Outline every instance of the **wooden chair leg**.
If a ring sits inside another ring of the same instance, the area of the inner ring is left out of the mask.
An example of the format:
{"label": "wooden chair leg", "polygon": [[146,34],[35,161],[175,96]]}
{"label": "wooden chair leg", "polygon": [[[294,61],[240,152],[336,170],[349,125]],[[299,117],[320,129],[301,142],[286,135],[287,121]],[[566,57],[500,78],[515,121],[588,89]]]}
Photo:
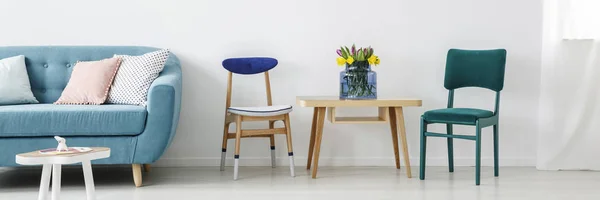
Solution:
{"label": "wooden chair leg", "polygon": [[225,163],[227,144],[228,138],[229,126],[230,124],[226,122],[224,126],[224,129],[222,143],[222,150],[220,164],[220,171],[224,171],[225,169]]}
{"label": "wooden chair leg", "polygon": [[242,116],[237,116],[236,123],[236,137],[235,146],[234,165],[234,180],[238,180],[239,163],[240,145],[241,141],[241,134],[242,120]]}
{"label": "wooden chair leg", "polygon": [[476,170],[475,179],[476,185],[480,185],[480,180],[481,156],[481,129],[479,125],[479,122],[477,122],[476,125],[476,156],[475,154],[476,161],[475,172]]}
{"label": "wooden chair leg", "polygon": [[309,151],[307,159],[307,165],[306,169],[309,170],[310,170],[311,167],[314,150],[315,142],[315,138],[317,126],[317,117],[319,113],[319,109],[316,107],[315,106],[313,113],[313,117],[312,122],[310,139],[309,144]]}
{"label": "wooden chair leg", "polygon": [[497,177],[499,176],[499,147],[498,128],[498,124],[497,124],[493,126],[494,148],[494,176]]}
{"label": "wooden chair leg", "polygon": [[397,120],[395,112],[395,108],[391,107],[387,110],[389,110],[389,120],[392,137],[393,146],[395,159],[396,168],[400,170],[400,157],[399,152],[398,135],[398,131]]}
{"label": "wooden chair leg", "polygon": [[132,164],[132,168],[134,181],[136,187],[141,187],[142,185],[142,168],[141,164]]}
{"label": "wooden chair leg", "polygon": [[290,162],[290,172],[292,177],[295,177],[294,162],[293,150],[292,141],[291,128],[290,123],[290,119],[289,114],[286,114],[285,117],[286,136],[287,141],[288,153],[288,154]]}
{"label": "wooden chair leg", "polygon": [[425,132],[427,132],[427,125],[423,118],[421,118],[420,137],[420,179],[423,180],[425,179],[426,158],[426,149],[427,139],[425,135]]}
{"label": "wooden chair leg", "polygon": [[151,165],[149,164],[143,164],[144,173],[145,172],[150,172],[151,170]]}
{"label": "wooden chair leg", "polygon": [[[453,147],[453,138],[447,138],[448,159],[449,171],[450,172],[454,172],[454,166]],[[448,135],[452,135],[453,133],[453,128],[452,124],[446,124],[447,133]]]}
{"label": "wooden chair leg", "polygon": [[[275,146],[275,135],[272,135],[268,138],[270,138],[270,142],[271,158],[272,168],[275,168],[276,166]],[[273,129],[274,127],[274,121],[269,121],[269,129]]]}

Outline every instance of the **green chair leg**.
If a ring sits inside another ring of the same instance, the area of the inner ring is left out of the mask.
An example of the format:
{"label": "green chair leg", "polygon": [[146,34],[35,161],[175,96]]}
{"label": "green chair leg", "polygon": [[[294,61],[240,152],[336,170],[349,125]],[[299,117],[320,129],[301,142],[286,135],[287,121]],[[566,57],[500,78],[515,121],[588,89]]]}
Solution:
{"label": "green chair leg", "polygon": [[498,131],[498,126],[497,124],[493,126],[494,148],[494,176],[497,177],[499,176],[499,150]]}
{"label": "green chair leg", "polygon": [[424,180],[425,178],[426,157],[426,145],[427,139],[425,135],[425,133],[427,130],[427,125],[423,118],[421,118],[421,126],[420,146],[420,180]]}
{"label": "green chair leg", "polygon": [[481,129],[479,125],[479,122],[477,122],[476,125],[476,156],[475,154],[476,163],[475,170],[476,170],[475,179],[476,185],[480,185],[480,180],[481,156]]}
{"label": "green chair leg", "polygon": [[[453,138],[447,138],[448,157],[449,172],[454,172],[453,146]],[[453,129],[452,124],[447,124],[446,126],[448,135],[452,135],[453,133]]]}

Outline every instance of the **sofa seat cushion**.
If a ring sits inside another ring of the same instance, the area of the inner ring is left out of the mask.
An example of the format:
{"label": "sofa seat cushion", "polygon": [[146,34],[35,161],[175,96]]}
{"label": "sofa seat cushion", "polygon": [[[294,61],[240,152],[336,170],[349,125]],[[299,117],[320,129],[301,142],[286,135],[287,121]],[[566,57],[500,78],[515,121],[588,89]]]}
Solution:
{"label": "sofa seat cushion", "polygon": [[29,137],[52,136],[125,136],[138,135],[144,131],[147,112],[144,106],[105,104],[107,105],[64,105],[42,104],[28,104],[26,105],[18,105],[0,106],[0,137]]}

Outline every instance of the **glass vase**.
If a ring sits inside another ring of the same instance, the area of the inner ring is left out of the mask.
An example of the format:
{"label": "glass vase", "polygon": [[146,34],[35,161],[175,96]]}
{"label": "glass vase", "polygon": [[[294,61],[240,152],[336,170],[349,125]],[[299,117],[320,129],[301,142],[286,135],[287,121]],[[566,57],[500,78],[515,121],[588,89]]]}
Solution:
{"label": "glass vase", "polygon": [[377,89],[376,85],[377,81],[377,76],[376,72],[371,70],[371,67],[367,61],[356,61],[351,64],[347,64],[345,70],[340,72],[340,99],[377,99]]}

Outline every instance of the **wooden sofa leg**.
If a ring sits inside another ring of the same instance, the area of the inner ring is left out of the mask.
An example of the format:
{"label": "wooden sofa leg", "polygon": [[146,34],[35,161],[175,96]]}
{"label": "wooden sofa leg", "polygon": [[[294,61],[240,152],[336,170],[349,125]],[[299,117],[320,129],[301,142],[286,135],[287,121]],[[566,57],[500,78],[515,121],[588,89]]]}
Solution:
{"label": "wooden sofa leg", "polygon": [[142,171],[142,165],[140,164],[132,164],[132,168],[134,181],[136,187],[141,187],[142,183],[142,174],[141,169]]}
{"label": "wooden sofa leg", "polygon": [[151,165],[149,164],[143,164],[144,172],[150,172],[151,170]]}

